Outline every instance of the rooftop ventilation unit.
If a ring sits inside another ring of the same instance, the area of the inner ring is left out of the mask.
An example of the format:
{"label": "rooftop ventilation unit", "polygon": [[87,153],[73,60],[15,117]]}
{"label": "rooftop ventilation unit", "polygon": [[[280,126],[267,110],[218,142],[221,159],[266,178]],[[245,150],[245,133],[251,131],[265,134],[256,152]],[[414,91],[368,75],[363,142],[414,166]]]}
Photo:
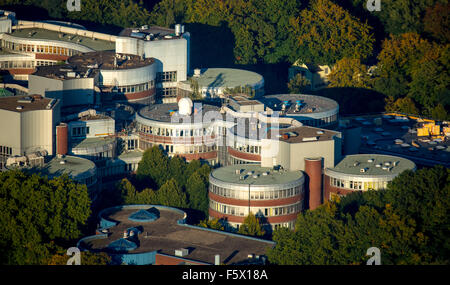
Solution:
{"label": "rooftop ventilation unit", "polygon": [[67,72],[67,77],[71,78],[75,78],[76,77],[76,73],[74,72]]}
{"label": "rooftop ventilation unit", "polygon": [[175,27],[175,32],[176,36],[180,36],[181,32],[181,24],[176,24]]}
{"label": "rooftop ventilation unit", "polygon": [[241,180],[245,180],[246,176],[240,176],[239,180],[240,179]]}
{"label": "rooftop ventilation unit", "polygon": [[356,167],[357,166],[360,164],[358,161],[355,161],[353,165],[354,166]]}
{"label": "rooftop ventilation unit", "polygon": [[188,255],[189,254],[189,250],[186,248],[183,248],[175,250],[175,256],[183,257]]}
{"label": "rooftop ventilation unit", "polygon": [[194,77],[199,77],[201,74],[201,69],[197,68],[195,69],[194,70]]}
{"label": "rooftop ventilation unit", "polygon": [[22,110],[23,108],[23,106],[17,106],[16,109],[18,110]]}
{"label": "rooftop ventilation unit", "polygon": [[27,96],[20,99],[16,101],[19,103],[31,103],[33,102],[33,98],[29,96]]}
{"label": "rooftop ventilation unit", "polygon": [[384,165],[386,166],[390,166],[391,164],[391,162],[385,162]]}
{"label": "rooftop ventilation unit", "polygon": [[236,169],[235,172],[235,174],[240,175],[242,170],[240,169]]}
{"label": "rooftop ventilation unit", "polygon": [[255,180],[256,179],[260,176],[257,174],[256,174],[252,176]]}
{"label": "rooftop ventilation unit", "polygon": [[393,164],[394,167],[398,165],[399,161],[394,161]]}
{"label": "rooftop ventilation unit", "polygon": [[141,30],[147,30],[149,28],[148,25],[143,25],[142,27],[141,25]]}
{"label": "rooftop ventilation unit", "polygon": [[322,131],[317,131],[317,134],[320,135],[324,134],[324,132]]}
{"label": "rooftop ventilation unit", "polygon": [[267,176],[271,173],[267,172],[263,172],[262,174],[263,176]]}
{"label": "rooftop ventilation unit", "polygon": [[367,162],[369,163],[373,163],[374,161],[374,159],[368,159]]}
{"label": "rooftop ventilation unit", "polygon": [[382,164],[376,164],[375,166],[378,168],[382,167]]}
{"label": "rooftop ventilation unit", "polygon": [[253,174],[253,171],[250,171],[246,174],[251,175]]}
{"label": "rooftop ventilation unit", "polygon": [[310,141],[317,141],[318,139],[318,137],[306,137],[301,140],[305,142]]}
{"label": "rooftop ventilation unit", "polygon": [[360,171],[360,173],[363,173],[367,172],[368,168],[361,168]]}

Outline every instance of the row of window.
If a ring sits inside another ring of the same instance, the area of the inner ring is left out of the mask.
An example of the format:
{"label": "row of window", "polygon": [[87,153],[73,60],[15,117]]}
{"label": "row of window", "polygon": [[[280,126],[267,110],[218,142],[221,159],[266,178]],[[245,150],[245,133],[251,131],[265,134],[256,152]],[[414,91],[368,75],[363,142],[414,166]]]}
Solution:
{"label": "row of window", "polygon": [[70,56],[81,53],[78,51],[73,49],[61,47],[46,45],[24,44],[11,42],[9,41],[3,40],[1,44],[2,48],[13,51],[21,52],[36,53],[53,54],[69,56]]}
{"label": "row of window", "polygon": [[0,155],[4,156],[8,156],[12,155],[12,148],[10,147],[4,146],[0,146]]}
{"label": "row of window", "polygon": [[162,128],[158,127],[149,126],[139,123],[137,124],[138,131],[148,134],[151,134],[159,136],[176,137],[184,137],[182,136],[190,137],[188,136],[193,137],[210,136],[214,134],[214,128],[190,129],[183,130],[181,129]]}
{"label": "row of window", "polygon": [[334,115],[319,119],[315,119],[311,118],[307,119],[298,119],[299,121],[308,126],[318,127],[321,126],[329,124],[337,121],[337,114],[334,114]]}
{"label": "row of window", "polygon": [[235,150],[242,152],[254,154],[261,154],[261,146],[245,145],[240,144],[235,142],[234,147]]}
{"label": "row of window", "polygon": [[237,190],[229,189],[217,186],[211,183],[210,184],[209,191],[217,195],[224,197],[232,198],[236,199],[247,200],[250,198],[252,200],[270,200],[287,198],[299,195],[301,193],[303,193],[303,184],[292,188],[280,190],[262,191],[250,191],[250,195],[248,190]]}
{"label": "row of window", "polygon": [[[301,202],[292,205],[277,207],[251,207],[250,211],[256,215],[267,217],[271,217],[287,215],[291,214],[298,213],[303,210]],[[228,215],[246,217],[249,213],[249,207],[236,206],[232,206],[216,202],[217,201],[210,200],[210,208],[215,211],[224,214]]]}
{"label": "row of window", "polygon": [[174,145],[170,144],[155,144],[141,140],[140,141],[140,148],[144,150],[152,147],[155,145],[161,146],[167,153],[172,154],[189,154],[206,153],[214,151],[218,150],[216,145],[209,146],[203,145],[198,145],[184,146],[184,151],[182,152],[178,152],[174,149]]}
{"label": "row of window", "polygon": [[346,180],[330,177],[330,184],[335,187],[356,190],[374,190],[385,189],[387,185],[387,181],[365,182],[358,181]]}
{"label": "row of window", "polygon": [[158,96],[161,97],[176,97],[177,95],[177,88],[175,87],[165,87],[163,88],[159,88],[157,91]]}
{"label": "row of window", "polygon": [[22,68],[33,68],[36,66],[51,66],[55,64],[56,63],[55,61],[39,60],[33,61],[35,60],[30,60],[28,61],[0,61],[0,69]]}
{"label": "row of window", "polygon": [[86,127],[73,127],[71,133],[72,131],[72,136],[75,137],[80,136],[84,136],[90,132],[90,127],[88,126]]}
{"label": "row of window", "polygon": [[177,80],[177,71],[169,71],[167,72],[158,72],[157,75],[157,82],[176,82]]}
{"label": "row of window", "polygon": [[153,80],[150,81],[145,83],[133,85],[123,86],[118,87],[118,92],[126,94],[126,93],[130,93],[141,92],[149,90],[154,88],[155,86],[155,81]]}

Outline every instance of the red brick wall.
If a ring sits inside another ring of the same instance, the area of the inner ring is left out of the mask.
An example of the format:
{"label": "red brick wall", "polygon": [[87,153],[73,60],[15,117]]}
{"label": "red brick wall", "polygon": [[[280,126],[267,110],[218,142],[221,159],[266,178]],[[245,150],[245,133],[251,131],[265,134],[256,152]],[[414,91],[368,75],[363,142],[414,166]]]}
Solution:
{"label": "red brick wall", "polygon": [[[293,204],[304,199],[303,194],[292,197],[279,199],[269,200],[250,200],[250,206],[255,207],[274,207]],[[231,198],[223,197],[213,193],[209,191],[209,198],[214,201],[224,204],[238,206],[248,206],[249,204],[248,200],[243,200]]]}
{"label": "red brick wall", "polygon": [[34,73],[35,69],[33,67],[32,69],[28,68],[14,68],[12,69],[7,69],[10,74],[15,75],[23,75],[30,74]]}
{"label": "red brick wall", "polygon": [[313,210],[317,208],[318,206],[322,204],[322,159],[311,159],[305,158],[305,172],[308,177],[309,201],[309,209]]}
{"label": "red brick wall", "polygon": [[202,137],[181,137],[161,136],[155,135],[142,132],[139,132],[140,138],[141,139],[148,142],[156,143],[177,144],[187,144],[204,143],[208,143],[216,140],[215,139],[214,136],[205,136],[205,140],[204,141]]}
{"label": "red brick wall", "polygon": [[46,54],[36,53],[35,55],[35,59],[49,60],[64,61],[70,57],[65,55],[50,54]]}
{"label": "red brick wall", "polygon": [[261,156],[257,154],[252,154],[238,151],[230,147],[228,147],[228,153],[234,157],[240,159],[255,161],[261,162]]}
{"label": "red brick wall", "polygon": [[217,151],[213,151],[211,152],[202,153],[190,154],[176,154],[178,155],[185,158],[187,161],[203,159],[207,160],[208,159],[212,159],[217,158]]}
{"label": "red brick wall", "polygon": [[57,135],[57,154],[66,155],[68,151],[68,128],[67,124],[63,124],[65,125],[60,125],[56,127]]}

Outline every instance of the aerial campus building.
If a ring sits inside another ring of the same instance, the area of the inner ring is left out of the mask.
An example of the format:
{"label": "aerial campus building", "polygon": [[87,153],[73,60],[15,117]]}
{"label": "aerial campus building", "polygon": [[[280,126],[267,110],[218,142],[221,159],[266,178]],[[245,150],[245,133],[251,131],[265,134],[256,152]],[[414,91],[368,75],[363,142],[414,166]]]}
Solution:
{"label": "aerial campus building", "polygon": [[[12,133],[14,140],[3,136],[0,140],[0,153],[4,166],[46,166],[55,154],[62,174],[64,168],[71,172],[70,156],[93,162],[95,171],[87,171],[91,176],[74,176],[79,182],[88,184],[89,188],[113,187],[113,183],[136,170],[145,150],[158,145],[170,156],[179,156],[189,161],[199,159],[217,168],[210,175],[210,217],[226,220],[231,227],[239,227],[245,216],[251,212],[260,216],[268,229],[283,227],[293,228],[297,214],[306,209],[314,209],[329,199],[332,193],[345,194],[361,182],[362,188],[357,190],[385,188],[387,179],[368,178],[372,171],[366,172],[363,180],[356,177],[338,184],[340,164],[350,159],[348,154],[358,154],[361,143],[361,126],[343,126],[339,117],[339,104],[331,99],[307,94],[283,94],[265,95],[263,77],[255,72],[225,68],[190,69],[190,35],[181,24],[172,29],[146,26],[124,29],[118,36],[87,31],[84,27],[69,23],[18,21],[13,13],[3,11],[0,20],[0,66],[16,79],[28,80],[28,96],[24,99],[18,96],[0,97],[0,115],[12,118],[0,124],[0,133]],[[401,171],[401,167],[387,175],[391,179]],[[399,159],[396,166],[409,164]],[[49,110],[43,102],[53,104]]]}

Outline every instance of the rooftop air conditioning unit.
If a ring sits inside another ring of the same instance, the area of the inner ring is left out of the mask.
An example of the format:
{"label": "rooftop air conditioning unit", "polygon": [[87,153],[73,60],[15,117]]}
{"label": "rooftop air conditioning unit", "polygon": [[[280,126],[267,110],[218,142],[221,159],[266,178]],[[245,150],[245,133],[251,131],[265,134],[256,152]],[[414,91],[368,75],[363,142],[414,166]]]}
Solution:
{"label": "rooftop air conditioning unit", "polygon": [[189,250],[186,248],[183,248],[175,250],[175,256],[183,257],[188,255],[189,254]]}
{"label": "rooftop air conditioning unit", "polygon": [[367,172],[368,168],[362,168],[361,167],[360,172],[363,173]]}

